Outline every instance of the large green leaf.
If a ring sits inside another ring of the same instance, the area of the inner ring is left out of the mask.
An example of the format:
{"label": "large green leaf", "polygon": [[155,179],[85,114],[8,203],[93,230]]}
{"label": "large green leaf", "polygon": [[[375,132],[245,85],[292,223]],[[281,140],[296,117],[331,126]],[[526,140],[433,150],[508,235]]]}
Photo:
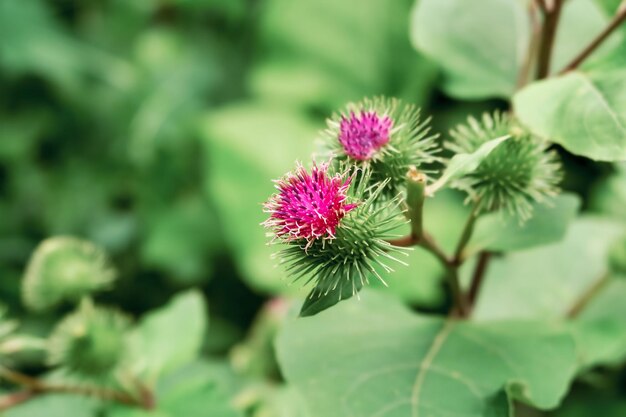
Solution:
{"label": "large green leaf", "polygon": [[4,417],[66,417],[70,416],[75,417],[96,417],[98,414],[99,404],[97,400],[80,396],[64,394],[48,394],[33,399],[23,404],[13,408],[1,414]]}
{"label": "large green leaf", "polygon": [[242,417],[241,413],[233,407],[231,398],[233,394],[233,378],[229,369],[225,369],[221,364],[207,361],[196,361],[178,369],[159,382],[155,392],[156,402],[156,408],[150,411],[119,405],[113,405],[106,413],[106,417]]}
{"label": "large green leaf", "polygon": [[492,213],[482,216],[477,220],[472,237],[467,247],[467,254],[470,255],[482,249],[493,251],[515,251],[548,244],[561,240],[565,235],[568,225],[574,218],[580,206],[580,200],[575,194],[562,194],[552,201],[534,204],[533,217],[522,224],[518,217],[509,214],[497,213]]}
{"label": "large green leaf", "polygon": [[263,386],[264,390],[256,394],[259,396],[260,404],[255,409],[251,417],[312,417],[307,411],[303,400],[295,388],[286,385],[277,387],[269,386],[270,387]]}
{"label": "large green leaf", "polygon": [[613,221],[597,218],[583,218],[574,222],[561,242],[546,246],[508,254],[502,258],[492,259],[474,313],[475,318],[484,320],[521,318],[532,319],[551,317],[562,317],[587,289],[606,272],[608,263],[608,251],[613,241],[624,233],[623,226]]}
{"label": "large green leaf", "polygon": [[207,327],[207,310],[203,296],[198,291],[189,291],[177,295],[163,308],[153,311],[143,317],[133,335],[133,343],[135,363],[146,375],[155,380],[160,376],[169,372],[195,359],[199,352]]}
{"label": "large green leaf", "polygon": [[559,77],[531,84],[515,95],[513,101],[516,114],[524,125],[536,134],[559,144],[572,153],[600,161],[617,161],[626,159],[626,89],[624,85],[626,69],[604,71],[599,70],[589,72],[575,71]]}
{"label": "large green leaf", "polygon": [[624,208],[626,205],[626,167],[624,164],[616,165],[617,171],[611,175],[597,182],[594,187],[588,203],[591,210],[597,211],[614,218],[622,221],[626,221],[626,212]]}
{"label": "large green leaf", "polygon": [[[474,313],[476,320],[562,318],[601,280],[605,279],[608,269],[608,252],[614,241],[622,236],[624,228],[623,224],[604,219],[589,217],[574,222],[561,242],[542,247],[510,254],[503,258],[492,260]],[[582,311],[572,323],[572,329],[577,344],[579,367],[584,368],[599,364],[615,364],[626,358],[626,311],[623,306],[626,295],[626,283],[616,280],[602,290]]]}
{"label": "large green leaf", "polygon": [[516,77],[527,47],[529,36],[529,28],[528,19],[521,1],[509,0],[484,0],[479,4],[462,0],[418,0],[413,11],[411,37],[416,48],[432,58],[442,67],[445,75],[443,87],[451,95],[463,98],[475,98],[495,96],[508,97],[514,90]]}
{"label": "large green leaf", "polygon": [[205,199],[193,197],[174,202],[161,210],[155,210],[148,222],[150,225],[145,242],[141,248],[141,255],[143,260],[148,266],[160,268],[167,272],[178,282],[184,284],[205,280],[210,276],[207,252],[218,247],[219,237],[216,231],[217,227],[214,217],[209,210],[210,206]]}
{"label": "large green leaf", "polygon": [[618,393],[610,393],[603,387],[596,387],[596,389],[591,389],[586,392],[576,391],[567,398],[563,406],[553,413],[549,413],[549,417],[588,417],[592,416],[611,417],[623,417],[626,413],[626,399]]}
{"label": "large green leaf", "polygon": [[586,307],[576,319],[574,323],[574,329],[579,349],[581,366],[585,367],[600,364],[620,365],[626,357],[626,280],[614,278]]}
{"label": "large green leaf", "polygon": [[508,417],[510,412],[507,396],[522,400],[540,408],[554,408],[564,395],[575,372],[575,347],[570,333],[559,325],[540,322],[512,322],[478,323],[449,321],[443,318],[416,316],[382,294],[364,291],[360,301],[352,299],[314,317],[297,320],[287,325],[277,340],[278,357],[287,380],[296,387],[305,398],[312,415],[328,417],[363,416],[420,417]]}
{"label": "large green leaf", "polygon": [[213,51],[195,40],[184,36],[179,32],[162,27],[145,31],[137,38],[136,57],[136,66],[142,70],[141,76],[145,86],[129,124],[127,147],[130,156],[136,164],[158,163],[159,152],[175,152],[183,146],[189,136],[189,126],[195,121],[204,105],[202,100],[213,88],[216,71],[215,59],[212,55]]}
{"label": "large green leaf", "polygon": [[215,203],[228,245],[234,249],[233,253],[246,280],[257,289],[274,292],[296,291],[300,288],[296,286],[287,287],[285,274],[271,257],[279,248],[267,246],[266,230],[259,224],[266,218],[262,205],[275,190],[272,182],[294,168],[296,160],[308,161],[313,149],[313,141],[316,136],[316,128],[308,119],[288,108],[272,106],[266,103],[250,103],[231,106],[210,114],[202,121],[201,130],[206,151],[206,173],[205,182],[207,191]]}
{"label": "large green leaf", "polygon": [[411,1],[364,0],[298,0],[267,0],[264,5],[264,12],[261,17],[260,39],[268,52],[262,65],[254,69],[252,76],[252,87],[256,93],[274,100],[281,100],[296,104],[307,104],[325,108],[341,106],[347,101],[359,100],[362,96],[384,93],[392,94],[424,103],[432,90],[436,73],[433,65],[414,52],[406,35],[408,28],[407,16]]}
{"label": "large green leaf", "polygon": [[[515,91],[518,77],[518,72],[525,59],[531,34],[527,2],[520,0],[484,0],[479,3],[462,0],[418,0],[415,4],[412,16],[411,37],[416,48],[432,58],[442,67],[445,76],[443,86],[447,93],[460,98],[509,97]],[[569,0],[564,8],[554,51],[553,69],[559,69],[575,56],[582,46],[596,36],[606,24],[607,18],[592,0]],[[604,50],[610,49],[618,41],[614,39]]]}

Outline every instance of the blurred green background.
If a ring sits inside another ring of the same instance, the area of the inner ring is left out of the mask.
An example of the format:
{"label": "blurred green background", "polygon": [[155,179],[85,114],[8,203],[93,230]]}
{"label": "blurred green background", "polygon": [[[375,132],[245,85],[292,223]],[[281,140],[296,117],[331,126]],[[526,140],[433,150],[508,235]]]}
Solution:
{"label": "blurred green background", "polygon": [[[273,190],[271,181],[292,168],[296,159],[307,162],[325,118],[348,101],[382,93],[421,105],[425,114],[432,115],[435,131],[443,132],[470,114],[507,106],[499,101],[461,102],[445,96],[439,88],[441,78],[436,66],[415,52],[409,40],[409,16],[412,0],[0,0],[0,299],[29,324],[29,316],[22,310],[19,293],[20,279],[31,252],[42,239],[55,235],[74,235],[94,241],[107,249],[121,274],[116,288],[98,298],[137,315],[164,304],[173,293],[189,287],[200,287],[209,300],[211,331],[204,348],[208,354],[224,356],[248,335],[255,316],[267,300],[283,295],[305,296],[306,290],[288,283],[283,271],[276,267],[262,227],[262,203]],[[614,168],[586,161],[561,152],[567,169],[564,187],[586,196],[601,195],[591,204],[623,216],[614,200],[603,201],[601,189],[626,190],[623,175],[604,182]],[[436,262],[423,253],[412,254],[430,279],[407,282],[400,271],[391,289],[413,305],[436,310],[443,304]],[[445,194],[430,207],[433,232],[450,246],[464,217],[463,207],[447,203],[460,197]]]}
{"label": "blurred green background", "polygon": [[[38,242],[51,235],[76,235],[93,241],[107,248],[120,272],[121,282],[104,299],[137,314],[162,304],[174,290],[201,285],[209,296],[212,315],[235,338],[244,331],[264,298],[275,293],[306,294],[297,285],[288,286],[282,271],[276,267],[262,229],[262,203],[274,189],[271,181],[293,167],[296,159],[307,161],[326,117],[349,101],[376,94],[395,95],[429,109],[438,98],[436,68],[416,53],[409,42],[408,29],[411,1],[353,1],[311,0],[41,1],[1,0],[0,9],[0,298],[11,304],[18,303],[19,281],[28,257]],[[440,126],[465,115],[467,104],[446,103],[447,113],[435,119]]]}

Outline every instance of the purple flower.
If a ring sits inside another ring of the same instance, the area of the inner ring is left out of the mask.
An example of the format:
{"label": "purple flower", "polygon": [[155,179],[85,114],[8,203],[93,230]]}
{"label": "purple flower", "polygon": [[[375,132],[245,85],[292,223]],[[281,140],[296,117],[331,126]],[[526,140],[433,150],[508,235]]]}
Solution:
{"label": "purple flower", "polygon": [[290,241],[302,239],[308,241],[307,248],[318,238],[334,238],[336,230],[345,214],[354,208],[357,204],[347,204],[347,193],[350,183],[350,178],[344,180],[341,175],[329,176],[327,172],[328,166],[324,164],[319,167],[314,165],[310,174],[299,164],[295,172],[287,174],[285,178],[278,181],[276,187],[279,192],[271,196],[269,200],[265,205],[265,211],[270,213],[270,217],[263,224],[274,232],[278,238]]}
{"label": "purple flower", "polygon": [[342,117],[340,124],[339,141],[343,147],[347,155],[354,159],[361,161],[371,159],[374,154],[383,146],[389,142],[390,130],[393,122],[388,116],[380,117],[375,111],[362,111],[357,114],[351,112],[349,118]]}

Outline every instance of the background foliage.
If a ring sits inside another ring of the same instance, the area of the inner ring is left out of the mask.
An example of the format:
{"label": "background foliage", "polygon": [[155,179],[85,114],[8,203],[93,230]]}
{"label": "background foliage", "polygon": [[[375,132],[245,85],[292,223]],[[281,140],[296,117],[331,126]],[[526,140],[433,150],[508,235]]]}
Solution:
{"label": "background foliage", "polygon": [[[74,306],[67,302],[51,313],[36,314],[26,311],[19,294],[28,259],[39,242],[50,236],[71,235],[92,241],[107,250],[118,273],[118,283],[96,296],[97,302],[127,311],[135,322],[132,336],[142,359],[128,364],[154,383],[158,406],[150,412],[62,393],[42,396],[3,414],[7,417],[199,416],[307,417],[300,392],[315,389],[319,344],[336,352],[338,365],[372,340],[409,339],[394,356],[377,344],[366,359],[391,367],[421,348],[418,333],[426,337],[442,324],[436,319],[416,321],[402,305],[424,312],[446,311],[440,264],[429,254],[415,249],[409,260],[420,272],[401,267],[388,280],[393,284],[383,292],[365,293],[362,302],[338,307],[320,321],[294,328],[293,317],[307,290],[287,283],[284,271],[276,267],[260,223],[264,218],[260,205],[273,190],[271,182],[315,150],[315,140],[327,116],[347,102],[378,93],[401,98],[421,106],[424,115],[432,114],[435,131],[444,133],[471,114],[508,107],[528,37],[524,1],[484,0],[490,13],[475,13],[475,1],[425,0],[415,9],[411,0],[80,0],[0,0],[0,301],[26,333],[44,336]],[[541,328],[529,330],[523,320],[558,315],[605,270],[606,235],[620,235],[626,221],[626,172],[621,165],[605,162],[624,158],[625,142],[626,100],[611,93],[624,78],[624,32],[611,38],[585,71],[533,85],[513,98],[521,120],[536,132],[554,137],[565,166],[564,189],[581,197],[584,214],[566,231],[538,213],[537,227],[548,246],[528,249],[525,234],[516,241],[494,238],[494,223],[485,217],[469,248],[515,251],[493,261],[490,276],[507,276],[507,281],[488,279],[476,315],[480,322],[450,331],[488,339],[499,332],[480,320],[514,318],[518,341],[547,350],[563,347],[559,362],[545,363],[562,392],[542,392],[536,402],[553,407],[575,371],[582,375],[554,417],[622,416],[626,407],[626,322],[610,320],[619,311],[624,318],[624,282],[617,282],[576,323],[590,348],[584,372],[569,367],[574,353],[563,340],[545,340]],[[558,38],[554,68],[560,68],[605,24],[618,2],[570,0]],[[452,250],[467,213],[460,195],[444,190],[426,206],[429,229],[447,250]],[[565,113],[536,105],[551,97],[566,103],[581,86],[589,86],[587,105],[602,96],[610,96],[609,111],[586,114],[586,108],[574,105]],[[345,381],[331,380],[316,398],[324,417],[344,415],[325,403]],[[42,372],[40,350],[11,358],[11,364],[35,374]],[[564,218],[574,218],[580,201],[567,193],[556,202]],[[535,386],[544,385],[546,375],[530,372],[505,376]],[[272,343],[278,328],[282,328],[277,351],[293,386],[285,384]],[[498,368],[484,375],[486,385],[502,383]],[[349,341],[335,339],[343,322],[353,330]],[[374,381],[365,390],[384,390],[385,381]],[[540,412],[520,408],[521,415],[533,416]],[[598,321],[608,330],[597,332]],[[359,334],[360,327],[376,334]],[[573,122],[556,123],[558,116]]]}

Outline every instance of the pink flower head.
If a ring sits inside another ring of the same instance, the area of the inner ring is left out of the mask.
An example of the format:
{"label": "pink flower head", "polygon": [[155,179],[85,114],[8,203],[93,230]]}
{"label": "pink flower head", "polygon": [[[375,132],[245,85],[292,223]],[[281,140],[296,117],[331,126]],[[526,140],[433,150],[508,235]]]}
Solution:
{"label": "pink flower head", "polygon": [[390,136],[390,130],[393,122],[388,116],[380,117],[375,111],[361,111],[358,115],[351,111],[350,118],[342,117],[340,124],[339,141],[343,147],[347,155],[356,160],[368,160],[383,146],[389,142]]}
{"label": "pink flower head", "polygon": [[327,174],[328,165],[319,166],[313,166],[310,175],[303,166],[299,165],[294,173],[288,174],[286,178],[278,181],[276,187],[279,192],[271,196],[269,200],[265,205],[265,211],[270,213],[270,218],[264,222],[265,226],[273,230],[277,237],[290,241],[303,239],[308,241],[307,247],[316,239],[325,237],[334,238],[338,225],[347,212],[353,209],[357,205],[346,203],[347,193],[351,178],[344,180],[339,174],[332,177]]}

